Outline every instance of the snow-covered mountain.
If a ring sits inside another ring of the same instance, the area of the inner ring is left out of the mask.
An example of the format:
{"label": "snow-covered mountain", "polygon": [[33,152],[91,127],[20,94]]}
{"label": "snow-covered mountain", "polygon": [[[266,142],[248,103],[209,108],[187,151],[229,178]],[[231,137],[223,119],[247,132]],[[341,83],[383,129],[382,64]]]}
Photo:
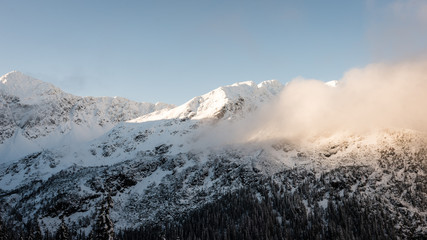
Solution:
{"label": "snow-covered mountain", "polygon": [[0,149],[1,163],[12,161],[31,153],[55,146],[66,145],[71,145],[77,142],[93,139],[103,134],[119,123],[157,110],[173,108],[172,105],[161,103],[139,103],[118,97],[78,97],[64,92],[50,84],[14,71],[0,77]]}
{"label": "snow-covered mountain", "polygon": [[[276,226],[292,229],[294,219],[304,219],[306,226],[313,226],[317,220],[326,222],[322,227],[331,228],[328,222],[333,211],[347,211],[349,202],[358,211],[348,218],[356,219],[359,214],[367,214],[366,224],[372,225],[372,219],[383,219],[373,226],[378,237],[421,238],[427,236],[427,149],[425,133],[405,129],[380,130],[361,135],[343,133],[312,139],[303,144],[280,139],[268,141],[247,141],[238,137],[245,136],[239,132],[250,131],[252,116],[260,114],[260,109],[266,109],[276,101],[285,86],[274,80],[260,83],[244,82],[218,88],[172,109],[171,105],[136,103],[120,98],[82,98],[69,95],[50,85],[14,72],[1,78],[2,107],[1,156],[9,156],[0,169],[0,200],[2,216],[16,224],[29,221],[35,216],[42,229],[56,231],[63,216],[70,225],[87,233],[93,228],[99,202],[111,195],[114,205],[109,212],[116,229],[135,229],[141,226],[158,226],[165,231],[166,226],[190,221],[193,212],[201,211],[232,194],[249,188],[257,202],[269,205]],[[21,149],[24,145],[26,156],[11,158],[6,149]],[[290,213],[270,199],[299,207]],[[343,235],[359,233],[342,226]],[[25,90],[20,84],[32,86],[36,91]],[[387,226],[379,225],[390,218],[395,220]],[[36,143],[39,148],[27,148],[27,143]],[[331,233],[325,230],[320,238],[326,239]],[[327,86],[338,87],[340,82],[329,82]],[[376,210],[365,213],[371,207]]]}

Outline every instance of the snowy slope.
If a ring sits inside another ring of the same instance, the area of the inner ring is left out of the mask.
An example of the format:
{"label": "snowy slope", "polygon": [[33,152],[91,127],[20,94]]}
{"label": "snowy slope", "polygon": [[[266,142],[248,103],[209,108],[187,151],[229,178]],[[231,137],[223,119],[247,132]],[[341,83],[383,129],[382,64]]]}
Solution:
{"label": "snowy slope", "polygon": [[[21,109],[8,112],[4,126],[11,126],[13,134],[5,139],[3,145],[9,143],[12,148],[24,145],[20,141],[36,142],[41,145],[46,138],[48,148],[33,150],[27,155],[0,167],[0,203],[4,205],[3,216],[19,213],[23,216],[36,216],[45,228],[55,229],[60,221],[58,217],[64,215],[69,222],[89,231],[97,204],[108,194],[112,195],[114,207],[111,211],[111,216],[117,228],[134,228],[146,223],[157,224],[175,219],[184,214],[217,200],[226,193],[248,186],[253,186],[265,178],[282,184],[286,194],[300,193],[307,212],[319,206],[324,209],[333,202],[338,205],[341,198],[371,198],[389,210],[393,218],[399,221],[395,228],[404,236],[415,234],[427,235],[427,192],[424,186],[427,182],[427,139],[424,133],[402,129],[372,131],[363,135],[344,133],[309,140],[303,144],[277,139],[262,142],[228,141],[232,136],[232,127],[247,124],[251,116],[275,101],[285,86],[276,81],[267,81],[259,84],[244,82],[222,87],[195,98],[178,107],[158,106],[138,104],[119,98],[94,98],[64,97],[60,91],[56,93],[71,102],[66,110],[56,116],[59,107],[46,108],[52,101],[33,98],[21,105],[19,96],[2,98],[5,103],[4,109]],[[48,111],[38,121],[30,120],[28,124],[19,124],[13,116],[37,115],[38,111]],[[73,134],[80,138],[78,143],[52,145],[50,141],[55,136],[65,139]],[[36,110],[30,111],[35,102],[49,102]],[[55,124],[49,128],[50,117],[54,115]],[[328,82],[328,86],[334,87],[339,86],[339,82]],[[82,131],[91,133],[86,137],[82,137]],[[10,82],[11,76],[1,82]],[[42,98],[52,99],[41,93]],[[139,114],[145,110],[147,114]]]}
{"label": "snowy slope", "polygon": [[[36,161],[31,164],[37,170],[32,173],[31,177],[26,177],[22,174],[6,174],[0,181],[4,189],[11,189],[23,183],[38,180],[46,180],[52,175],[70,166],[77,165],[86,167],[115,164],[142,155],[151,155],[163,150],[171,154],[178,154],[193,151],[197,145],[197,151],[203,150],[210,142],[205,142],[201,147],[199,138],[208,139],[205,135],[220,121],[228,121],[241,118],[245,115],[268,103],[279,94],[283,87],[278,81],[267,81],[257,85],[252,82],[245,82],[219,88],[201,96],[195,98],[180,106],[170,109],[165,108],[126,122],[121,122],[107,132],[111,125],[103,128],[98,121],[104,121],[93,117],[95,111],[101,111],[106,109],[99,110],[100,106],[111,106],[107,104],[95,104],[107,100],[114,101],[118,99],[99,98],[101,99],[85,98],[81,99],[75,105],[75,109],[83,109],[87,111],[72,111],[73,119],[80,119],[88,125],[76,126],[75,120],[71,123],[73,127],[65,136],[59,135],[62,139],[56,145],[49,142],[54,134],[50,134],[46,137],[38,137],[37,144],[43,144],[44,139],[48,139],[44,146],[49,146],[39,157],[43,163]],[[100,136],[96,138],[90,137],[83,138],[85,131],[93,133],[95,129],[99,129]],[[19,147],[24,143],[17,143],[16,138],[10,145],[2,144],[6,146]],[[55,168],[48,167],[52,162],[44,160],[46,158],[55,159]],[[34,147],[31,152],[38,154],[41,150]],[[78,137],[79,142],[70,140],[71,136],[74,140]],[[116,109],[120,113],[123,107]],[[31,140],[23,139],[31,144]],[[128,114],[133,112],[126,109]],[[71,134],[78,134],[74,138]],[[89,125],[91,129],[85,127]]]}
{"label": "snowy slope", "polygon": [[161,103],[156,104],[135,102],[122,98],[102,97],[98,98],[90,97],[78,97],[64,92],[52,85],[30,77],[15,71],[0,77],[0,149],[1,163],[15,160],[30,153],[57,146],[74,144],[76,142],[93,139],[108,131],[118,123],[158,110],[173,106]]}
{"label": "snowy slope", "polygon": [[39,104],[45,102],[56,100],[60,97],[64,98],[67,97],[72,97],[72,95],[63,92],[58,88],[53,85],[31,77],[17,71],[13,71],[6,74],[0,78],[0,91],[3,95],[7,95],[19,98],[19,100],[22,104],[33,105]]}
{"label": "snowy slope", "polygon": [[140,122],[170,119],[191,119],[195,120],[208,119],[228,119],[235,118],[240,115],[241,116],[247,113],[255,110],[264,103],[269,102],[283,90],[283,85],[274,79],[269,81],[265,81],[259,84],[258,85],[251,81],[238,83],[231,85],[218,88],[210,92],[192,99],[184,104],[173,109],[155,112],[133,120],[131,122]]}

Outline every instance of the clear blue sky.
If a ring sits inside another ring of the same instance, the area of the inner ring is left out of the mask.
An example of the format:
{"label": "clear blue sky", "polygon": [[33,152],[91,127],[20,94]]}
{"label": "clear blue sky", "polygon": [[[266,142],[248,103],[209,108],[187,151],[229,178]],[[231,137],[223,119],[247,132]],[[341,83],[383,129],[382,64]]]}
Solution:
{"label": "clear blue sky", "polygon": [[[256,82],[272,79],[276,79],[284,83],[298,76],[328,81],[340,78],[347,69],[394,57],[390,53],[402,40],[411,43],[410,52],[416,52],[424,46],[426,38],[419,41],[416,31],[409,32],[410,37],[396,41],[383,41],[406,28],[406,24],[414,25],[411,19],[406,22],[396,19],[397,14],[392,7],[402,1],[344,1],[340,0],[332,1],[164,1],[41,1],[1,1],[0,28],[0,75],[16,70],[54,84],[66,91],[81,96],[122,96],[136,101],[161,102],[181,104],[193,97],[207,92],[217,87],[235,82],[252,80]],[[406,48],[400,52],[408,53]]]}

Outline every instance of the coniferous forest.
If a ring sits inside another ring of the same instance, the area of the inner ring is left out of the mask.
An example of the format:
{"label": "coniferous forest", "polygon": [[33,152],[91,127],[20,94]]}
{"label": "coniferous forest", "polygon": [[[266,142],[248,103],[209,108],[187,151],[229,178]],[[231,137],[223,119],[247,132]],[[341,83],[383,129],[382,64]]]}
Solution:
{"label": "coniferous forest", "polygon": [[251,185],[232,192],[225,193],[219,200],[206,204],[201,208],[189,212],[185,215],[171,221],[163,221],[142,226],[136,229],[115,229],[109,216],[109,210],[112,206],[111,198],[106,198],[100,202],[92,232],[87,234],[68,225],[63,221],[57,230],[50,232],[42,232],[36,221],[31,221],[18,229],[4,221],[0,221],[0,239],[120,239],[124,240],[145,239],[187,239],[191,240],[201,239],[206,240],[225,239],[229,240],[248,239],[368,239],[398,239],[402,238],[421,239],[425,237],[414,234],[397,232],[395,227],[396,221],[385,206],[377,199],[371,199],[360,195],[344,198],[331,198],[324,207],[314,203],[314,208],[306,208],[307,201],[314,200],[306,197],[310,195],[303,187],[297,189],[292,193],[286,192],[282,186],[268,179],[264,179]]}
{"label": "coniferous forest", "polygon": [[270,182],[255,191],[250,188],[241,189],[235,192],[226,194],[221,200],[208,204],[203,208],[192,212],[176,223],[168,223],[162,228],[156,225],[142,227],[137,230],[121,231],[117,237],[124,240],[137,239],[226,239],[232,240],[243,239],[364,239],[397,239],[393,229],[394,221],[387,216],[387,210],[382,208],[369,199],[353,198],[329,203],[325,209],[319,206],[307,212],[300,192],[284,196],[280,194],[280,186]]}

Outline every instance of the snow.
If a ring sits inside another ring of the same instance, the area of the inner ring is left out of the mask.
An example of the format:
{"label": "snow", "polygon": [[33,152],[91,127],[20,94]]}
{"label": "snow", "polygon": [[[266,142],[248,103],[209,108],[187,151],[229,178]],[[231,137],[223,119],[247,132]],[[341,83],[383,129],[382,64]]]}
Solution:
{"label": "snow", "polygon": [[14,70],[0,78],[0,109],[3,113],[2,125],[0,125],[0,131],[13,133],[10,137],[6,134],[0,136],[0,164],[15,161],[28,154],[46,149],[60,147],[66,145],[74,145],[78,143],[90,141],[101,136],[110,130],[118,123],[161,109],[171,109],[173,105],[161,103],[138,103],[119,97],[78,97],[64,92],[52,85],[30,77]]}
{"label": "snow", "polygon": [[[42,134],[33,139],[26,138],[22,129],[17,128],[13,136],[0,145],[1,163],[5,166],[31,153],[48,150],[60,153],[59,163],[55,169],[38,169],[38,176],[45,179],[53,174],[74,164],[84,167],[116,164],[127,159],[132,159],[141,154],[153,154],[156,148],[162,144],[168,146],[167,154],[172,155],[194,151],[200,155],[199,161],[206,161],[208,151],[219,151],[224,145],[216,146],[209,140],[220,125],[217,121],[238,121],[245,118],[248,112],[255,111],[272,101],[278,96],[284,87],[281,83],[275,80],[264,81],[258,84],[251,81],[237,83],[219,88],[200,96],[194,98],[180,106],[172,108],[165,104],[135,103],[120,97],[83,98],[67,95],[55,87],[17,72],[12,72],[2,77],[3,90],[21,97],[27,94],[25,88],[19,89],[19,81],[39,89],[41,95],[54,88],[58,99],[69,96],[75,101],[69,114],[69,119],[79,119],[81,123],[69,120],[52,129],[48,134]],[[377,144],[377,139],[374,134],[359,138],[343,133],[328,138],[314,139],[302,148],[298,146],[288,146],[286,151],[273,150],[268,142],[261,146],[256,141],[252,144],[244,141],[242,145],[236,145],[235,148],[245,149],[243,155],[248,156],[243,159],[266,173],[273,173],[285,168],[292,168],[296,166],[311,166],[318,164],[323,166],[334,167],[344,164],[351,164],[355,161],[351,159],[337,160],[360,151],[354,148],[339,149],[331,157],[315,161],[311,158],[315,155],[322,155],[336,145],[357,145],[370,149],[372,145]],[[12,178],[5,177],[2,181],[10,188],[17,186],[21,180],[18,175]],[[135,116],[140,112],[142,116],[124,122],[107,120],[118,116]],[[36,126],[37,132],[43,133],[44,125]],[[105,155],[104,149],[110,151]],[[38,102],[33,99],[32,105]],[[144,184],[140,189],[146,189]],[[44,111],[43,106],[38,109]],[[100,124],[100,118],[104,123]]]}
{"label": "snow", "polygon": [[251,81],[238,83],[218,88],[201,96],[196,97],[187,102],[182,105],[170,110],[166,110],[154,112],[135,119],[129,122],[141,123],[142,122],[170,119],[182,119],[187,118],[195,120],[210,119],[215,118],[219,112],[223,109],[223,107],[229,103],[234,103],[240,99],[238,98],[243,98],[246,105],[247,103],[254,105],[253,107],[259,106],[260,102],[271,100],[275,96],[285,87],[279,82],[275,80],[271,80],[263,82],[258,85]]}
{"label": "snow", "polygon": [[333,87],[337,87],[339,83],[339,81],[335,80],[331,81],[329,81],[325,83],[327,86]]}
{"label": "snow", "polygon": [[159,169],[158,169],[155,171],[149,176],[145,178],[139,182],[132,188],[134,188],[133,192],[140,194],[144,194],[144,192],[149,186],[153,186],[154,187],[158,185],[160,183],[164,176],[165,176],[171,173],[171,171],[166,171]]}
{"label": "snow", "polygon": [[[106,97],[97,98],[89,97],[82,98],[69,95],[57,90],[56,102],[64,97],[69,97],[76,102],[72,104],[72,110],[69,114],[68,119],[79,119],[83,124],[73,121],[67,121],[54,128],[50,132],[39,135],[34,139],[28,139],[23,133],[23,129],[17,128],[13,136],[0,145],[3,167],[31,153],[49,151],[58,161],[53,169],[43,163],[43,157],[34,160],[29,167],[32,177],[27,174],[28,168],[20,170],[15,174],[8,174],[1,177],[0,182],[3,190],[10,190],[32,180],[44,180],[64,169],[74,166],[90,167],[116,164],[128,159],[132,159],[139,154],[153,154],[156,148],[162,144],[170,146],[167,153],[172,155],[193,151],[201,135],[210,127],[212,122],[207,120],[218,119],[218,113],[224,111],[222,118],[226,120],[238,117],[239,111],[242,117],[248,111],[253,111],[279,94],[283,87],[278,81],[272,80],[256,84],[252,82],[243,82],[219,88],[195,98],[180,106],[171,109],[171,106],[162,103],[137,105],[119,97],[110,98]],[[33,86],[39,85],[41,97],[50,89],[56,89],[52,86],[18,73],[12,73],[2,77],[2,82],[9,84],[3,90],[20,98],[28,95],[25,89],[20,91],[11,86],[18,86],[20,80]],[[158,169],[154,172],[140,181],[132,188],[134,193],[143,194],[147,187],[158,185],[166,175],[172,172]],[[119,115],[145,111],[153,111],[136,119],[117,123],[105,122],[102,126],[98,124],[100,117],[104,117],[106,113],[112,112]],[[248,152],[254,157],[245,158],[241,161],[253,162],[261,168],[270,169],[275,169],[278,163],[272,164],[265,160],[262,150],[249,148]],[[201,152],[197,150],[198,158],[198,164],[206,164],[209,154],[206,150]],[[214,184],[210,179],[214,173],[209,168],[208,173],[209,177],[204,180],[204,185],[211,188]],[[187,160],[183,167],[174,170],[178,173],[197,163]],[[111,146],[112,152],[104,157],[102,153],[105,146]],[[40,105],[40,100],[27,98],[27,104]],[[242,105],[242,109],[233,109],[236,103]],[[143,136],[141,142],[135,141],[137,136]],[[44,125],[37,127],[39,132],[43,132]],[[40,111],[45,111],[43,106],[39,106]],[[42,101],[53,100],[53,96]],[[124,146],[128,147],[131,151],[125,151]],[[200,145],[196,149],[204,149]]]}
{"label": "snow", "polygon": [[319,206],[323,208],[324,209],[326,209],[328,206],[328,202],[329,200],[325,198],[325,199],[322,200],[318,202]]}
{"label": "snow", "polygon": [[59,94],[63,97],[70,94],[64,93],[58,88],[53,85],[31,77],[27,76],[20,72],[16,71],[13,71],[1,77],[0,78],[1,83],[0,86],[0,91],[11,95],[19,97],[22,103],[29,104],[38,104],[42,102],[52,98],[52,96]]}

